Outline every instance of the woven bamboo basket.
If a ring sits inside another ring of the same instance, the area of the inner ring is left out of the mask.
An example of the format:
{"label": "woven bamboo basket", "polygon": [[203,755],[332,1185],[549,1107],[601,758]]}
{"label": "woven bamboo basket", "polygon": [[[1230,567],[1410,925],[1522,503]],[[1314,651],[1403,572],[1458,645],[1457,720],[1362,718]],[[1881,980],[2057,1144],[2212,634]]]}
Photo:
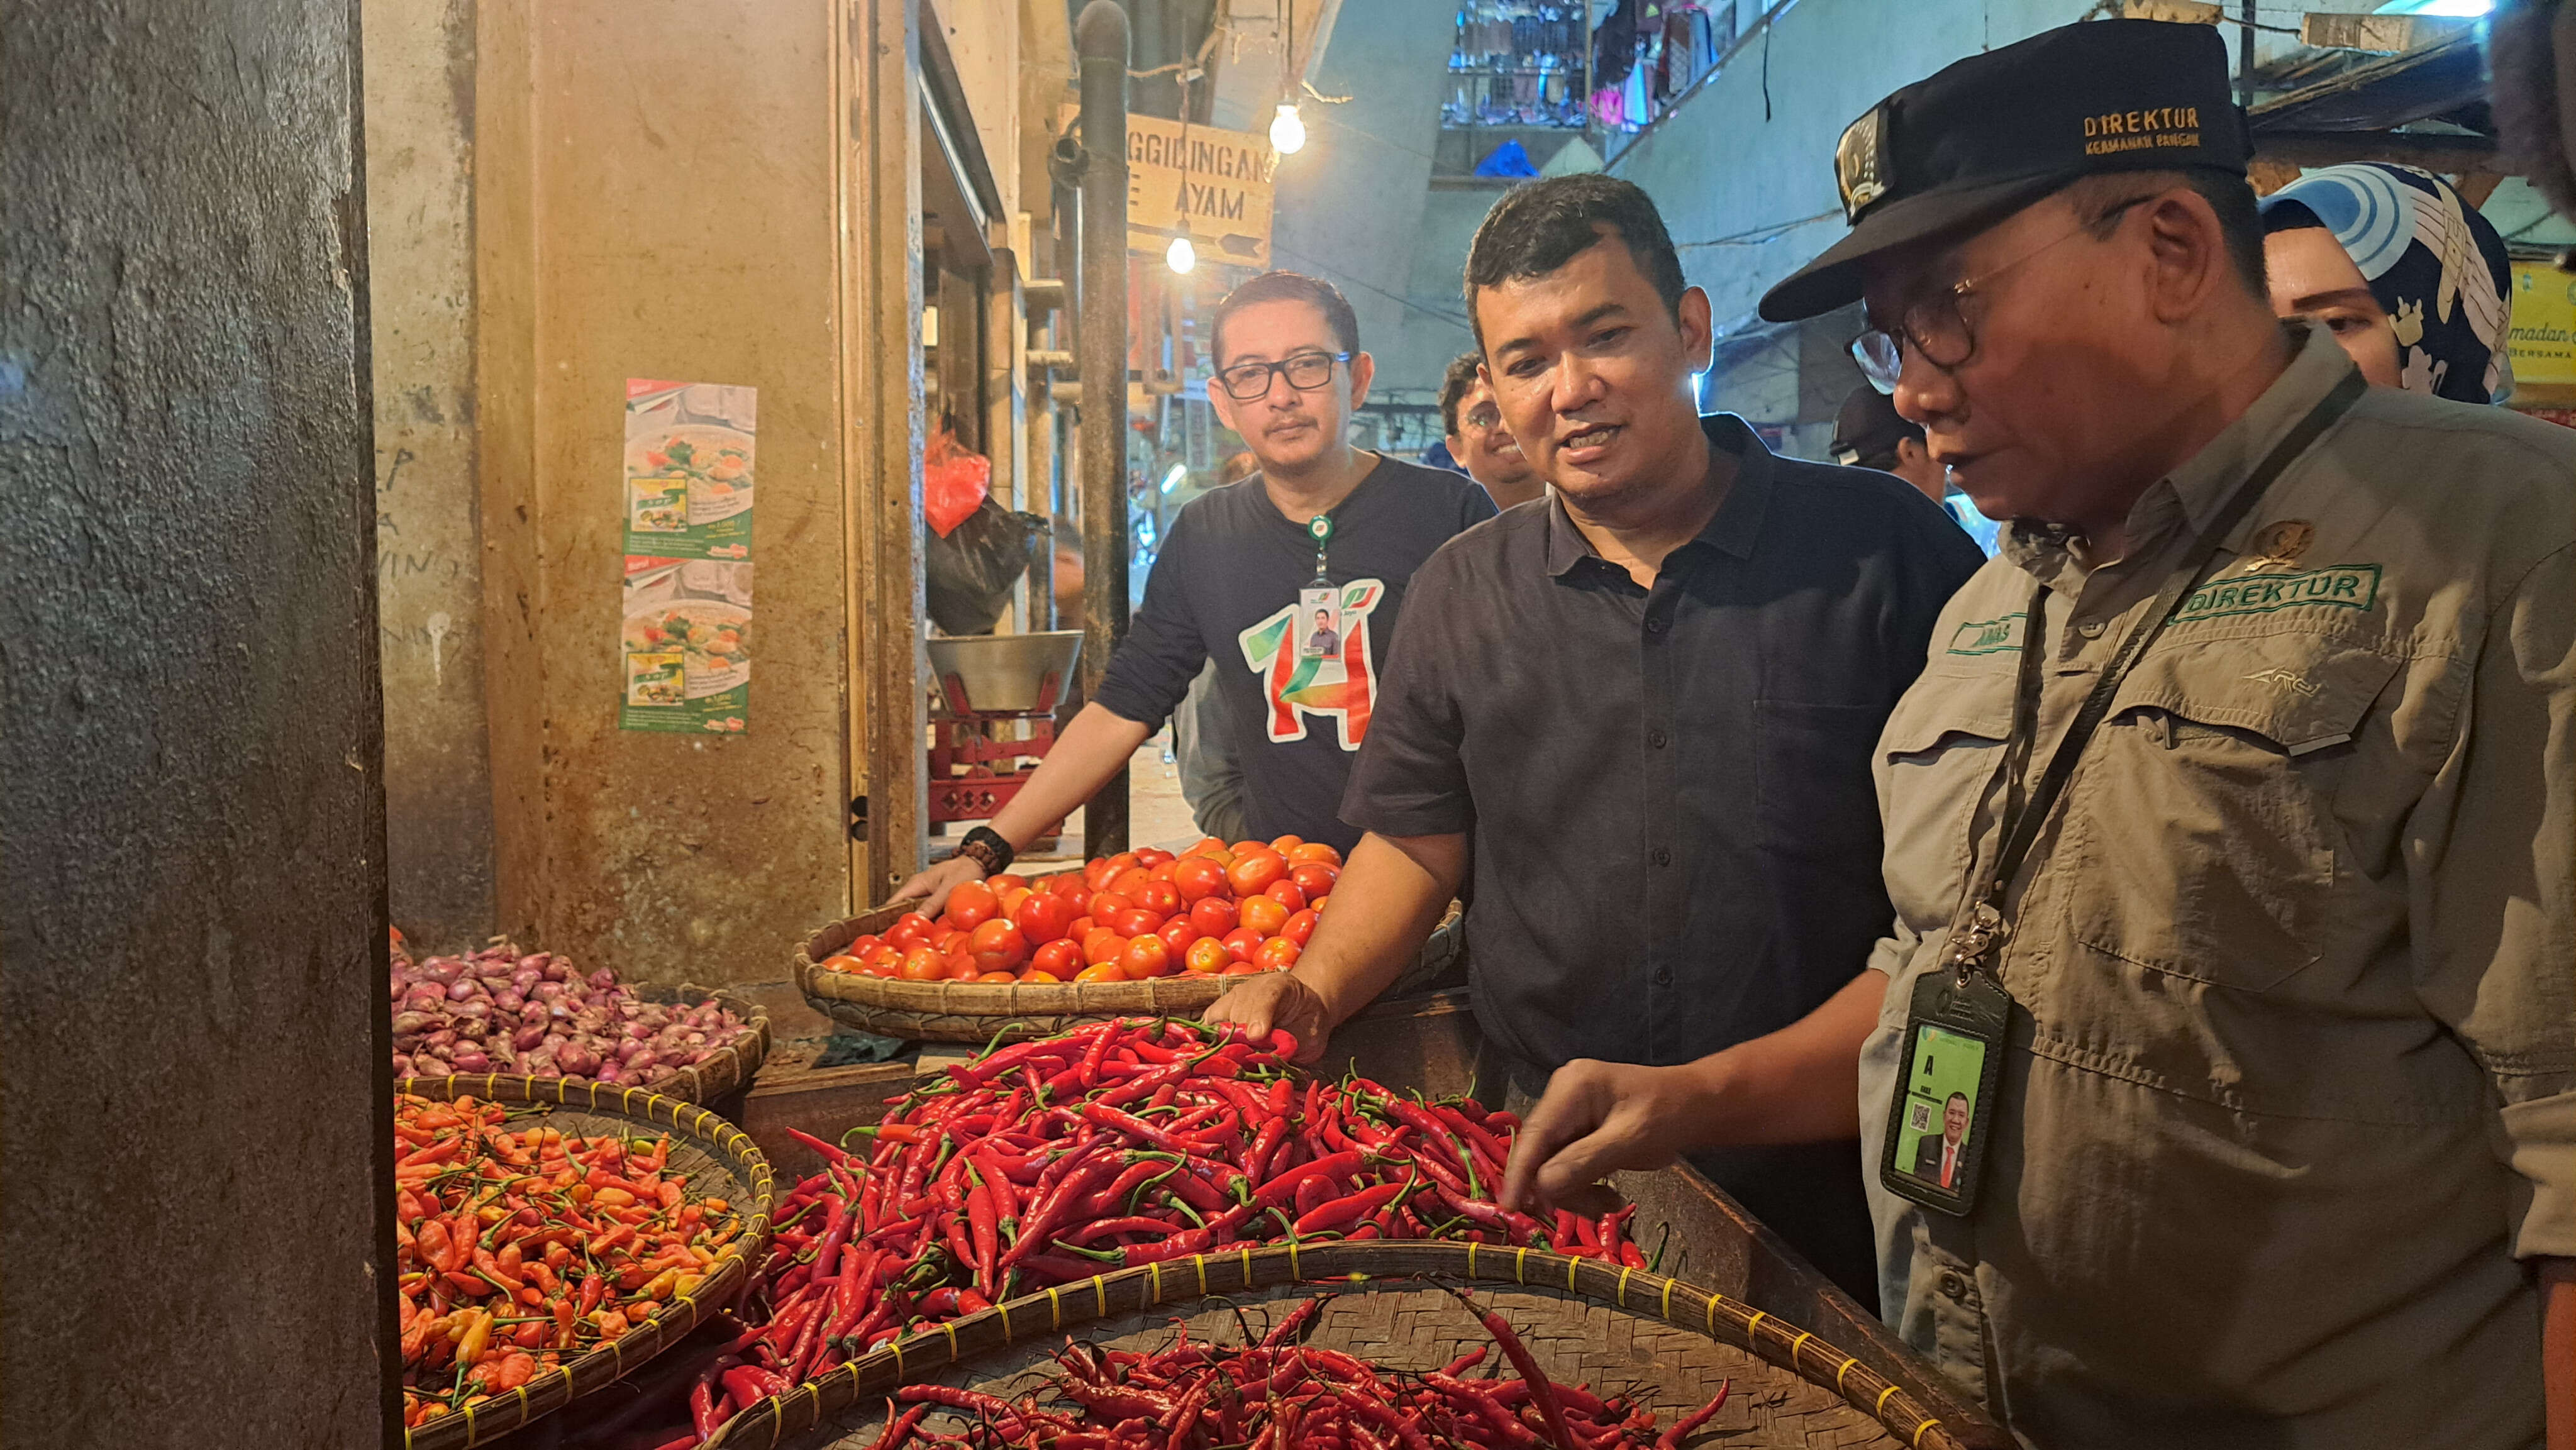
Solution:
{"label": "woven bamboo basket", "polygon": [[[1048,984],[925,982],[885,979],[827,970],[818,965],[862,935],[883,933],[912,906],[906,902],[835,923],[811,935],[792,956],[792,976],[811,1005],[837,1022],[864,1031],[907,1040],[986,1043],[1049,1036],[1092,1022],[1123,1016],[1193,1015],[1216,1001],[1238,979],[1186,973],[1140,982]],[[1451,966],[1462,950],[1461,907],[1455,902],[1425,943],[1420,963],[1407,980],[1426,980]]]}
{"label": "woven bamboo basket", "polygon": [[1250,1248],[1124,1270],[1021,1298],[899,1341],[742,1413],[726,1424],[703,1450],[865,1450],[883,1428],[885,1397],[900,1384],[933,1380],[1009,1396],[1036,1389],[1069,1331],[1108,1347],[1155,1348],[1168,1341],[1176,1308],[1196,1339],[1235,1342],[1235,1309],[1276,1316],[1319,1287],[1338,1292],[1308,1341],[1399,1367],[1429,1369],[1490,1338],[1450,1295],[1416,1276],[1514,1286],[1483,1291],[1479,1298],[1506,1316],[1550,1378],[1636,1392],[1665,1425],[1711,1397],[1722,1378],[1735,1381],[1727,1406],[1688,1443],[1695,1449],[1752,1434],[1763,1444],[1963,1450],[1935,1413],[1861,1360],[1740,1301],[1647,1273],[1531,1250],[1410,1241]]}
{"label": "woven bamboo basket", "polygon": [[673,1297],[660,1311],[622,1336],[511,1392],[406,1431],[407,1450],[457,1450],[487,1442],[624,1377],[682,1338],[738,1291],[767,1245],[775,1193],[769,1164],[748,1135],[705,1108],[638,1088],[556,1079],[478,1075],[398,1080],[395,1090],[437,1100],[468,1096],[488,1101],[551,1106],[548,1123],[567,1133],[668,1133],[673,1139],[669,1171],[687,1173],[691,1189],[729,1199],[745,1217],[745,1229],[718,1257],[715,1266],[694,1291]]}
{"label": "woven bamboo basket", "polygon": [[686,984],[666,992],[646,989],[647,999],[696,1006],[712,998],[742,1018],[750,1029],[700,1062],[643,1085],[645,1091],[702,1105],[711,1103],[751,1083],[766,1056],[771,1040],[771,1028],[766,1009],[751,999],[724,990],[710,991]]}

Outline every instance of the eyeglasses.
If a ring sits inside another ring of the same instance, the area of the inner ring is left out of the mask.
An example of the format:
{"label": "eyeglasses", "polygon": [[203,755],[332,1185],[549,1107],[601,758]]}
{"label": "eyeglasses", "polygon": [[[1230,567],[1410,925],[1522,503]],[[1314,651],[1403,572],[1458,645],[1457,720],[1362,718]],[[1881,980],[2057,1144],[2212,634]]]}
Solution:
{"label": "eyeglasses", "polygon": [[1868,329],[1852,340],[1848,348],[1867,380],[1881,393],[1892,395],[1901,374],[1905,347],[1909,346],[1927,362],[1946,371],[1963,365],[1974,356],[1977,340],[1961,303],[1970,296],[1985,291],[2000,277],[2074,237],[2091,234],[2098,240],[2108,238],[2108,229],[2129,209],[2153,198],[2152,194],[2123,201],[2091,220],[1974,278],[1963,280],[1910,303],[1894,326]]}
{"label": "eyeglasses", "polygon": [[1310,352],[1297,354],[1278,362],[1247,362],[1219,371],[1216,378],[1227,394],[1237,401],[1256,401],[1269,393],[1273,376],[1284,376],[1292,389],[1299,391],[1317,391],[1329,385],[1335,365],[1349,360],[1353,354],[1347,351],[1335,353]]}

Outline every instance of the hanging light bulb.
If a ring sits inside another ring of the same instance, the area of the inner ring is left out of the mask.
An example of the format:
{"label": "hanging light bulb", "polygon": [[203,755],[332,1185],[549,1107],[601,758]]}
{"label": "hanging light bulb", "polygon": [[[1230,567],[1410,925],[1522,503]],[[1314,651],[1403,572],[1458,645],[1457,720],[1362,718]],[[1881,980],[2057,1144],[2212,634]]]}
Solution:
{"label": "hanging light bulb", "polygon": [[1296,102],[1282,101],[1269,128],[1269,137],[1276,152],[1282,155],[1292,154],[1301,150],[1308,138]]}
{"label": "hanging light bulb", "polygon": [[1171,271],[1177,274],[1188,274],[1193,270],[1196,260],[1195,249],[1189,237],[1185,234],[1173,238],[1167,251],[1166,260]]}

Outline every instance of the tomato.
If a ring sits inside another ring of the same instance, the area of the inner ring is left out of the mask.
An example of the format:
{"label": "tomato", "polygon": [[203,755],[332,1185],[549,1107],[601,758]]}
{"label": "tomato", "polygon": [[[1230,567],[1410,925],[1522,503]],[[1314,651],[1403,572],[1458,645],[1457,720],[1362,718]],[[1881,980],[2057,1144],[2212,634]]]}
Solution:
{"label": "tomato", "polygon": [[1076,983],[1117,982],[1128,980],[1115,960],[1090,965],[1077,974],[1074,979]]}
{"label": "tomato", "polygon": [[1309,908],[1320,915],[1325,908],[1329,899],[1329,895],[1316,897],[1309,903]]}
{"label": "tomato", "polygon": [[1241,925],[1263,938],[1275,936],[1292,913],[1286,905],[1273,897],[1264,895],[1250,898],[1241,903],[1240,913]]}
{"label": "tomato", "polygon": [[1079,943],[1087,938],[1091,931],[1098,929],[1099,923],[1088,914],[1075,916],[1067,925],[1063,934],[1065,938]]}
{"label": "tomato", "polygon": [[1344,864],[1342,855],[1336,848],[1324,843],[1306,843],[1291,848],[1284,853],[1291,864],[1323,864],[1338,868]]}
{"label": "tomato", "polygon": [[1133,865],[1135,860],[1133,853],[1121,853],[1105,858],[1098,858],[1086,863],[1082,870],[1084,880],[1093,891],[1105,889],[1105,883],[1119,872]]}
{"label": "tomato", "polygon": [[1189,972],[1208,975],[1218,974],[1234,963],[1234,959],[1222,942],[1215,938],[1202,936],[1191,943],[1184,958],[1184,965]]}
{"label": "tomato", "polygon": [[946,955],[962,950],[969,937],[969,932],[961,928],[943,928],[935,933],[930,942],[930,946]]}
{"label": "tomato", "polygon": [[1106,922],[1112,919],[1120,912],[1134,908],[1137,904],[1134,898],[1123,893],[1101,892],[1091,896],[1086,903],[1084,913],[1098,921]]}
{"label": "tomato", "polygon": [[1032,892],[1010,914],[1010,919],[1032,947],[1061,938],[1074,914],[1073,905],[1060,896]]}
{"label": "tomato", "polygon": [[1170,948],[1176,961],[1181,960],[1189,948],[1205,935],[1185,916],[1172,918],[1155,933],[1162,938]]}
{"label": "tomato", "polygon": [[1149,880],[1159,883],[1167,883],[1173,880],[1177,861],[1166,861],[1149,869]]}
{"label": "tomato", "polygon": [[861,958],[844,953],[830,956],[818,964],[822,969],[842,973],[853,973],[858,971],[865,965]]}
{"label": "tomato", "polygon": [[1150,869],[1162,865],[1171,863],[1177,859],[1173,853],[1157,848],[1149,848],[1139,849],[1135,854],[1137,865]]}
{"label": "tomato", "polygon": [[1243,840],[1233,843],[1228,849],[1229,854],[1240,860],[1244,855],[1269,849],[1265,843],[1252,840]]}
{"label": "tomato", "polygon": [[1069,977],[1086,964],[1081,945],[1076,941],[1060,938],[1036,948],[1032,961],[1032,971],[1049,974],[1059,981]]}
{"label": "tomato", "polygon": [[1068,872],[1046,879],[1046,889],[1052,893],[1078,903],[1094,891],[1081,872]]}
{"label": "tomato", "polygon": [[1191,922],[1204,935],[1221,936],[1239,925],[1239,908],[1232,899],[1208,896],[1190,906],[1189,915]]}
{"label": "tomato", "polygon": [[1226,848],[1225,843],[1216,837],[1204,837],[1182,853],[1182,859],[1201,858],[1224,852]]}
{"label": "tomato", "polygon": [[1307,844],[1303,838],[1292,834],[1283,834],[1268,843],[1271,850],[1285,857],[1287,852],[1300,846]]}
{"label": "tomato", "polygon": [[1137,903],[1142,908],[1167,917],[1177,913],[1183,908],[1183,898],[1171,881],[1148,882],[1136,897]]}
{"label": "tomato", "polygon": [[1285,907],[1292,913],[1306,908],[1308,904],[1306,894],[1292,881],[1283,879],[1272,884],[1264,894]]}
{"label": "tomato", "polygon": [[1030,949],[1019,927],[1007,920],[993,919],[977,927],[970,937],[970,951],[983,973],[1014,971],[1029,959]]}
{"label": "tomato", "polygon": [[1013,890],[1026,890],[1031,888],[1031,882],[1023,876],[1007,872],[992,877],[985,883],[993,889],[997,895],[1006,895]]}
{"label": "tomato", "polygon": [[1133,937],[1157,933],[1167,920],[1163,915],[1140,907],[1119,913],[1110,923],[1111,928],[1124,936]]}
{"label": "tomato", "polygon": [[871,965],[887,967],[899,967],[904,956],[904,950],[889,944],[873,949],[869,955],[869,961]]}
{"label": "tomato", "polygon": [[1213,860],[1202,857],[1194,857],[1175,863],[1171,884],[1182,901],[1192,903],[1226,892],[1228,888],[1225,868]]}
{"label": "tomato", "polygon": [[1250,961],[1237,960],[1232,962],[1219,974],[1224,976],[1251,975],[1258,973],[1260,969],[1254,966]]}
{"label": "tomato", "polygon": [[1141,980],[1168,975],[1174,970],[1174,957],[1168,945],[1157,935],[1138,935],[1131,940],[1120,959],[1121,970],[1131,979]]}
{"label": "tomato", "polygon": [[933,928],[933,923],[928,917],[917,911],[905,913],[898,918],[891,931],[895,932],[910,931],[926,938]]}
{"label": "tomato", "polygon": [[1024,887],[998,893],[1000,908],[997,916],[1001,919],[1014,919],[1021,906],[1035,894],[1027,888]]}
{"label": "tomato", "polygon": [[1292,862],[1288,877],[1310,900],[1329,893],[1338,877],[1339,868],[1323,862]]}
{"label": "tomato", "polygon": [[879,979],[889,979],[900,978],[900,962],[891,964],[880,961],[871,961],[861,969],[860,974]]}
{"label": "tomato", "polygon": [[885,941],[882,937],[872,934],[862,934],[854,939],[845,950],[848,954],[864,958],[868,952]]}
{"label": "tomato", "polygon": [[972,955],[965,952],[958,952],[947,957],[946,980],[970,981],[981,974],[981,969]]}
{"label": "tomato", "polygon": [[1265,938],[1248,928],[1236,928],[1224,936],[1221,943],[1231,957],[1240,962],[1250,962]]}
{"label": "tomato", "polygon": [[982,882],[965,882],[953,889],[948,897],[946,914],[960,930],[971,930],[1000,912],[999,898],[991,886]]}
{"label": "tomato", "polygon": [[1239,899],[1259,895],[1287,874],[1287,862],[1275,852],[1261,850],[1256,853],[1239,856],[1227,872],[1229,884]]}
{"label": "tomato", "polygon": [[1021,983],[1034,984],[1060,984],[1062,979],[1050,971],[1033,968],[1022,973],[1018,979]]}
{"label": "tomato", "polygon": [[1083,958],[1086,964],[1094,966],[1115,962],[1125,948],[1127,938],[1112,930],[1099,928],[1090,932],[1083,941]]}
{"label": "tomato", "polygon": [[980,984],[1004,984],[1013,983],[1019,980],[1013,971],[996,969],[980,973],[973,980]]}
{"label": "tomato", "polygon": [[1302,953],[1298,944],[1284,937],[1275,937],[1263,943],[1254,956],[1254,966],[1264,970],[1280,970],[1293,966]]}
{"label": "tomato", "polygon": [[1138,899],[1145,888],[1152,884],[1152,878],[1149,870],[1139,867],[1131,867],[1111,878],[1106,890],[1133,900]]}
{"label": "tomato", "polygon": [[1310,908],[1291,914],[1278,933],[1279,937],[1293,942],[1302,949],[1309,943],[1318,920],[1316,912]]}
{"label": "tomato", "polygon": [[947,970],[946,956],[932,948],[925,946],[912,949],[906,953],[899,969],[902,979],[914,981],[935,981],[945,977]]}

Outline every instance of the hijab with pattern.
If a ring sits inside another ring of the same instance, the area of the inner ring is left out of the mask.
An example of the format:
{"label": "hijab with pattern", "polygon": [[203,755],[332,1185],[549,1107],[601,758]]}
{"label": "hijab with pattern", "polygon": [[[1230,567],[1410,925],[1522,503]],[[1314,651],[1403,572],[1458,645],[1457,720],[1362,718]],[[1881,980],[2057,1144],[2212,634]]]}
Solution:
{"label": "hijab with pattern", "polygon": [[2510,271],[2506,248],[2496,228],[2441,178],[2416,168],[2380,163],[2354,163],[2318,169],[2261,200],[2268,230],[2282,230],[2282,210],[2294,208],[2331,233],[2352,259],[2396,330],[2404,389],[2477,404],[2495,402],[2506,386],[2505,338],[2510,306]]}

